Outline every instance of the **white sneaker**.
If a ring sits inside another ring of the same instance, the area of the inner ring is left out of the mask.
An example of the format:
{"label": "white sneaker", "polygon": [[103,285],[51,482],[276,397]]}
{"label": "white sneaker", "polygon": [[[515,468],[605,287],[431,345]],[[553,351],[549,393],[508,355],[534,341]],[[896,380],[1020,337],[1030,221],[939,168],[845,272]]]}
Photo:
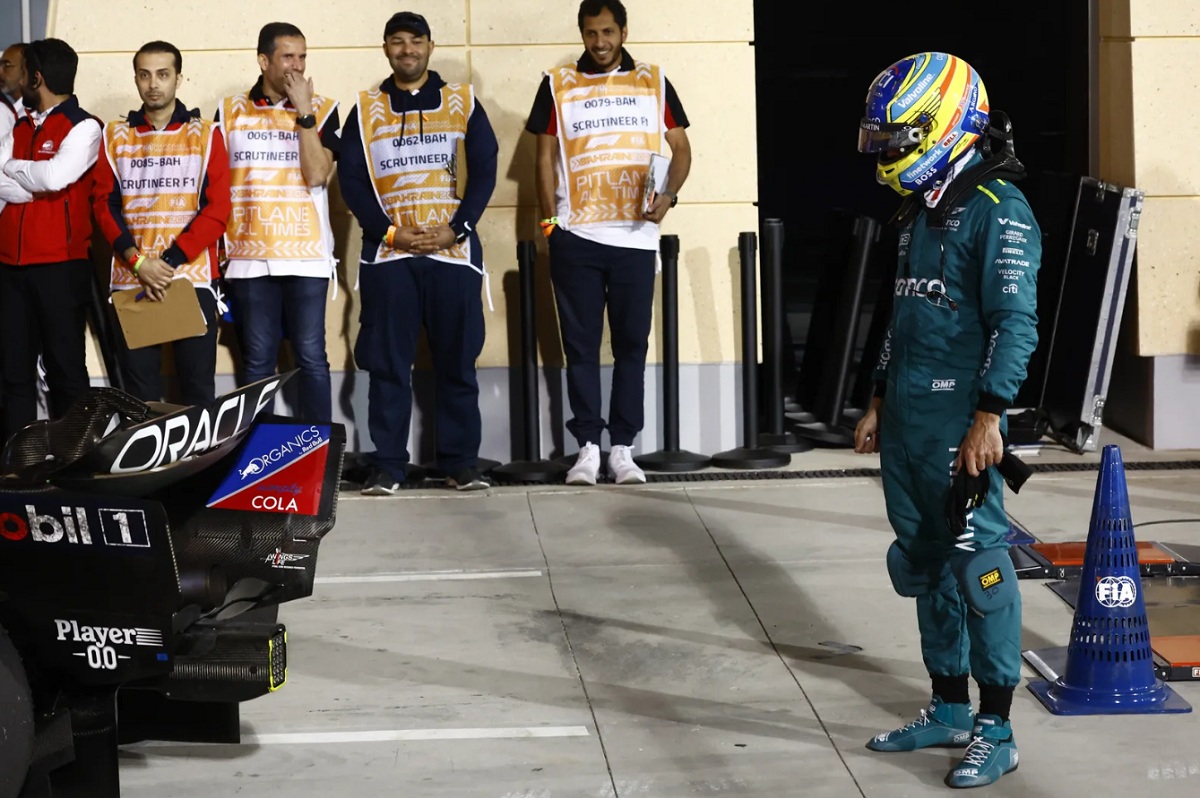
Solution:
{"label": "white sneaker", "polygon": [[609,476],[618,484],[638,484],[646,482],[646,477],[642,469],[634,462],[631,447],[622,445],[614,445],[610,452],[607,468]]}
{"label": "white sneaker", "polygon": [[588,442],[580,450],[575,464],[568,472],[566,478],[566,484],[575,485],[596,485],[599,472],[600,458],[599,446]]}

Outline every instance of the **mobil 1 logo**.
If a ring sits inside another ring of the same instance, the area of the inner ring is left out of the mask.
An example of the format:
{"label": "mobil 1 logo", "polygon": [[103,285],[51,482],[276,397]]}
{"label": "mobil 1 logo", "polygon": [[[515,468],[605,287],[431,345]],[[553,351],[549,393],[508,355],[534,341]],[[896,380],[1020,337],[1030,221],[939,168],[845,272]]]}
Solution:
{"label": "mobil 1 logo", "polygon": [[29,541],[34,543],[91,546],[100,545],[146,549],[151,547],[145,511],[139,509],[82,507],[65,505],[52,507],[25,503],[19,510],[15,509],[0,513],[0,539],[16,542]]}
{"label": "mobil 1 logo", "polygon": [[105,545],[122,547],[149,548],[150,544],[145,511],[133,509],[99,509],[98,513],[101,527],[101,532]]}

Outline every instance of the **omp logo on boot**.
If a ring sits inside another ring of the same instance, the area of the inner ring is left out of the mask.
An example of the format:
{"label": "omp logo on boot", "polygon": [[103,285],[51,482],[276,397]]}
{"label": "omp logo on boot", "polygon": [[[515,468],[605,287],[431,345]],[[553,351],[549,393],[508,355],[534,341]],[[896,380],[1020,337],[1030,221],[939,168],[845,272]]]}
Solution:
{"label": "omp logo on boot", "polygon": [[109,546],[151,548],[144,511],[135,509],[102,508],[90,511],[81,507],[62,506],[49,511],[31,504],[25,504],[23,513],[11,512],[0,512],[0,539],[17,542],[29,539],[37,543],[62,543],[82,545],[93,545],[98,542]]}
{"label": "omp logo on boot", "polygon": [[136,627],[109,627],[82,625],[76,620],[54,619],[57,641],[86,645],[83,651],[72,651],[73,656],[85,658],[89,667],[95,670],[116,670],[121,660],[128,660],[132,657],[118,652],[117,646],[136,646],[162,649],[164,645],[162,632],[156,629]]}
{"label": "omp logo on boot", "polygon": [[997,568],[983,574],[979,577],[979,581],[982,588],[986,590],[1000,584],[1004,581],[1003,576],[999,568]]}

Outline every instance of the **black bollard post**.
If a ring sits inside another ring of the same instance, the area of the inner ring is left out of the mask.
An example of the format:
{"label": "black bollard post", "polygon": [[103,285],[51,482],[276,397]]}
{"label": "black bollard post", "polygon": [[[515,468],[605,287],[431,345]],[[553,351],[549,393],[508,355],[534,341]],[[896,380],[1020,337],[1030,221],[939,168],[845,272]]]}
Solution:
{"label": "black bollard post", "polygon": [[98,340],[105,369],[111,387],[125,391],[125,379],[117,355],[117,350],[121,342],[116,336],[124,336],[119,326],[112,323],[112,317],[109,313],[104,290],[99,281],[99,277],[93,268],[91,286],[90,307],[93,329]]}
{"label": "black bollard post", "polygon": [[560,462],[542,459],[540,455],[540,421],[537,372],[538,364],[536,336],[535,272],[536,250],[534,242],[526,240],[518,242],[517,250],[520,284],[521,358],[522,396],[524,426],[523,445],[523,459],[491,468],[492,475],[507,481],[537,483],[548,482],[562,476],[569,469]]}
{"label": "black bollard post", "polygon": [[869,408],[875,389],[873,374],[878,362],[878,357],[890,322],[893,303],[895,267],[885,269],[880,281],[878,293],[873,303],[871,319],[864,343],[863,355],[858,366],[854,385],[847,399],[847,406],[854,409],[860,416]]}
{"label": "black bollard post", "polygon": [[781,452],[794,453],[809,451],[813,448],[811,443],[797,438],[794,434],[784,429],[784,403],[782,381],[783,347],[791,343],[783,341],[783,318],[784,308],[782,282],[784,227],[782,219],[765,219],[763,232],[762,287],[763,323],[764,404],[766,411],[766,427],[758,436],[758,444]]}
{"label": "black bollard post", "polygon": [[758,353],[756,300],[756,233],[744,232],[739,235],[739,250],[741,269],[742,368],[743,420],[743,446],[713,455],[711,465],[723,468],[737,469],[775,468],[790,464],[790,456],[776,449],[758,447],[757,361]]}
{"label": "black bollard post", "polygon": [[662,338],[663,342],[662,377],[663,450],[634,457],[636,463],[645,470],[665,472],[685,472],[698,470],[708,466],[712,458],[688,451],[681,451],[679,447],[679,380],[678,341],[678,309],[677,305],[679,240],[677,235],[661,236],[660,245],[662,260]]}
{"label": "black bollard post", "polygon": [[[846,272],[835,318],[833,339],[831,345],[829,367],[823,375],[818,394],[815,421],[811,423],[797,424],[792,428],[798,436],[835,447],[851,447],[854,442],[853,424],[847,417],[844,407],[857,333],[862,294],[873,247],[879,236],[880,226],[875,219],[863,216],[856,219],[853,230],[854,239],[849,266]],[[864,357],[873,357],[869,351]]]}

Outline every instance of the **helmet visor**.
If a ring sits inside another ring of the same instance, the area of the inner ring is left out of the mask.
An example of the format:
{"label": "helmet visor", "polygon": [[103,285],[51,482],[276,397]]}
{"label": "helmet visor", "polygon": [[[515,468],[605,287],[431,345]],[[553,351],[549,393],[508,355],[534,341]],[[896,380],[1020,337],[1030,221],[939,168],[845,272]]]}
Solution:
{"label": "helmet visor", "polygon": [[858,141],[858,152],[870,154],[891,151],[904,151],[920,143],[923,136],[923,129],[903,124],[882,123],[871,119],[865,118],[861,120]]}

